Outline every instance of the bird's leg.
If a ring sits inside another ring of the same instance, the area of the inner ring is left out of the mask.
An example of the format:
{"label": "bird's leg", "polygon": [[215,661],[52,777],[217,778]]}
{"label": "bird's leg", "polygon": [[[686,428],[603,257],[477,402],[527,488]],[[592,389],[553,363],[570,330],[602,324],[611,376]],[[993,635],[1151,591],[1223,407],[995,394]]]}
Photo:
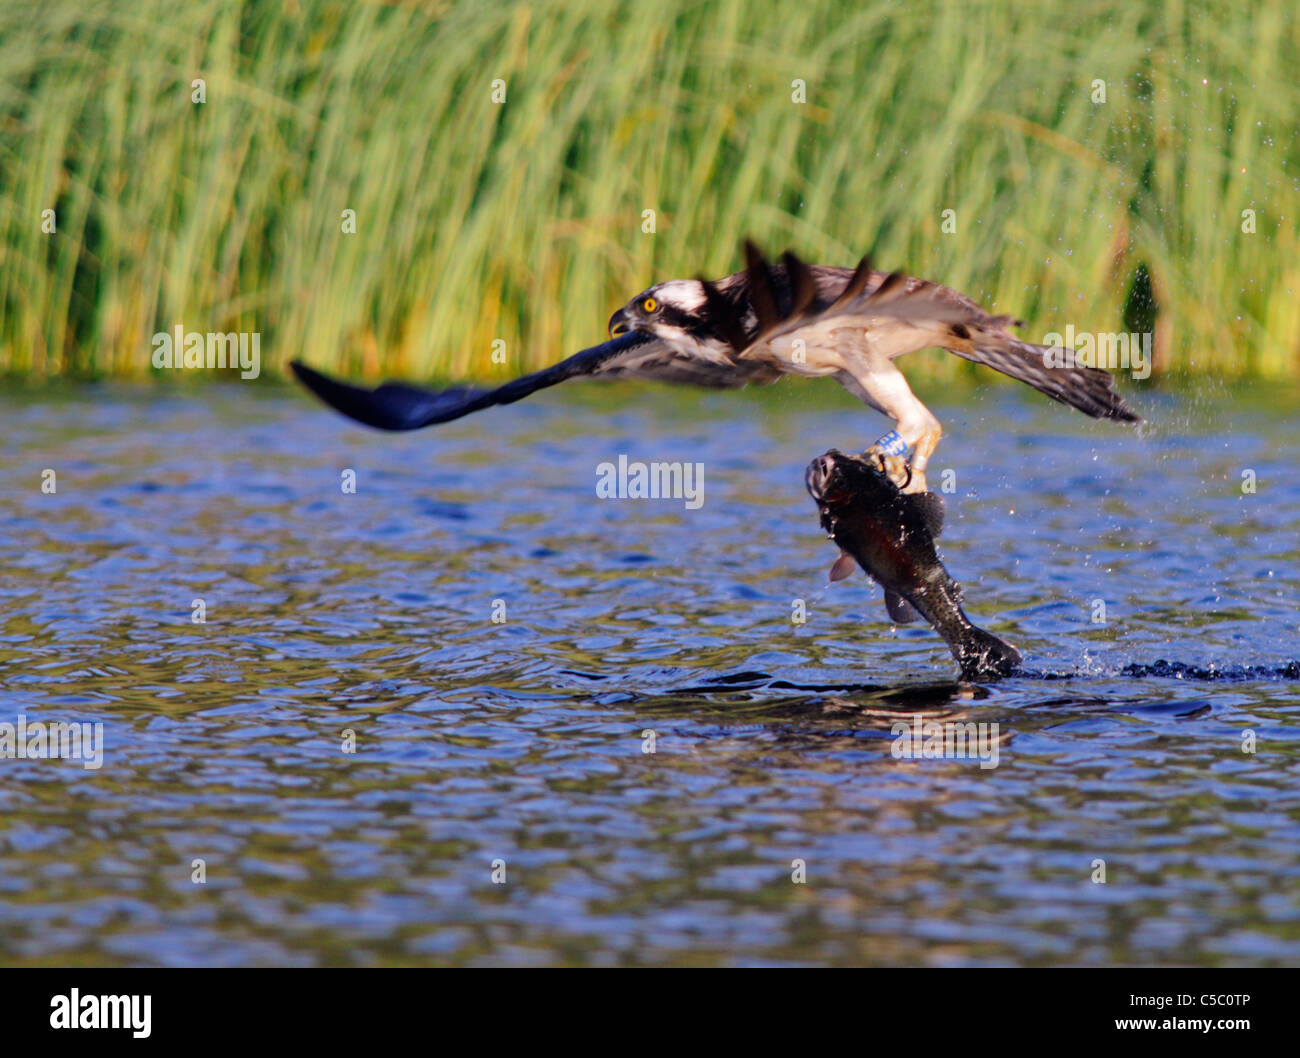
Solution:
{"label": "bird's leg", "polygon": [[920,435],[912,444],[912,456],[911,461],[912,481],[904,488],[904,492],[915,493],[927,491],[925,471],[942,435],[942,428],[938,421],[931,416],[930,421],[922,431]]}
{"label": "bird's leg", "polygon": [[[941,426],[935,417],[912,392],[904,377],[888,358],[878,356],[864,361],[839,376],[841,383],[866,403],[890,416],[896,423],[896,429],[883,437],[863,453],[863,458],[872,462],[905,493],[917,493],[927,491],[925,471],[941,435]],[[910,449],[910,462],[906,457]]]}
{"label": "bird's leg", "polygon": [[[884,436],[862,454],[863,458],[873,463],[904,493],[913,494],[928,491],[925,471],[942,435],[941,424],[927,411],[924,416],[907,423],[900,423],[900,428]],[[905,455],[911,450],[910,460]]]}
{"label": "bird's leg", "polygon": [[908,463],[906,455],[909,446],[895,429],[881,438],[861,454],[861,458],[873,465],[901,490],[906,491],[913,478],[913,472]]}

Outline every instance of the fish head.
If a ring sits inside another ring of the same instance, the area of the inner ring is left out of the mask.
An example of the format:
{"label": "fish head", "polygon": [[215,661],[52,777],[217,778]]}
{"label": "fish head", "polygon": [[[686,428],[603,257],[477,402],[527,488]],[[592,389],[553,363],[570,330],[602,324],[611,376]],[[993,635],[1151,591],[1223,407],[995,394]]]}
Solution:
{"label": "fish head", "polygon": [[[936,495],[910,496],[902,493],[895,484],[869,461],[833,449],[809,463],[805,475],[806,488],[819,509],[821,525],[831,538],[874,578],[887,586],[897,581],[900,594],[906,596],[906,588],[922,571],[938,564],[933,537],[941,526],[942,502]],[[912,571],[905,577],[897,571],[905,569]],[[838,563],[832,575],[841,571]]]}
{"label": "fish head", "polygon": [[870,534],[879,518],[871,516],[889,508],[889,493],[896,490],[892,484],[865,462],[832,449],[810,462],[805,473],[806,488],[818,507],[822,526],[831,538],[850,551],[863,533]]}
{"label": "fish head", "polygon": [[805,484],[810,495],[823,511],[833,512],[856,501],[879,504],[898,491],[885,476],[862,460],[832,449],[811,461],[805,472]]}
{"label": "fish head", "polygon": [[846,460],[842,453],[833,449],[811,461],[806,470],[805,479],[807,490],[816,503],[824,507],[835,506],[847,499],[851,492],[845,473]]}

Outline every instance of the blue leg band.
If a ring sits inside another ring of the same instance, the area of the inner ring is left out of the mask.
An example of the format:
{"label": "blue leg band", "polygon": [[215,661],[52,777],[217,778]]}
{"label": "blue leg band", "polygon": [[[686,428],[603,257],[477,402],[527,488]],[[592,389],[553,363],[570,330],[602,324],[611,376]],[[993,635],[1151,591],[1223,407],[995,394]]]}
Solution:
{"label": "blue leg band", "polygon": [[879,439],[873,447],[878,447],[890,456],[905,456],[910,447],[896,430],[890,432]]}

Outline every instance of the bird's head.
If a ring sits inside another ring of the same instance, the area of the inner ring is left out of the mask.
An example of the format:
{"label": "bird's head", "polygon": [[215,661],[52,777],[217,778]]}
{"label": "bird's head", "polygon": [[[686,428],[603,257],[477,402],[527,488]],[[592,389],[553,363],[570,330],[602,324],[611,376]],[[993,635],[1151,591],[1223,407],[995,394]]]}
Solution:
{"label": "bird's head", "polygon": [[631,331],[643,331],[654,335],[675,347],[681,348],[706,341],[713,337],[707,318],[705,292],[702,284],[695,280],[674,280],[655,285],[643,291],[612,315],[609,321],[609,334],[613,339]]}

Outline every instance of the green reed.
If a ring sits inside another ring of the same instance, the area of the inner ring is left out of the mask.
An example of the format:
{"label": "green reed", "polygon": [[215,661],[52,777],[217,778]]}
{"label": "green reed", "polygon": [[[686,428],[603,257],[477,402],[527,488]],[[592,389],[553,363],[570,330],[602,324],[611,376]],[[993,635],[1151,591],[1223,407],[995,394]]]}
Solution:
{"label": "green reed", "polygon": [[[1173,2],[1097,0],[1047,10],[1021,3],[664,0],[658,4],[555,0],[526,3],[175,3],[0,0],[0,373],[149,376],[152,333],[171,329],[260,331],[265,374],[297,357],[348,374],[495,378],[544,364],[601,338],[608,313],[653,280],[736,270],[742,236],[817,262],[851,264],[868,250],[879,267],[904,269],[966,290],[991,309],[1024,317],[1029,338],[1054,330],[1155,330],[1159,371],[1249,377],[1295,376],[1300,359],[1299,34],[1291,0]],[[926,357],[913,369],[944,379],[967,370],[954,358]],[[191,102],[193,78],[206,80],[206,103]],[[41,231],[44,209],[55,209],[56,233]],[[342,212],[355,210],[356,234],[342,232]],[[956,233],[943,232],[943,210],[955,210]],[[1255,210],[1255,234],[1242,232],[1245,209]],[[643,232],[643,211],[655,210],[655,234]],[[1106,102],[1093,102],[1093,81],[1105,80]],[[505,81],[506,102],[493,102],[493,80]],[[505,363],[491,360],[495,340],[505,341]]]}

